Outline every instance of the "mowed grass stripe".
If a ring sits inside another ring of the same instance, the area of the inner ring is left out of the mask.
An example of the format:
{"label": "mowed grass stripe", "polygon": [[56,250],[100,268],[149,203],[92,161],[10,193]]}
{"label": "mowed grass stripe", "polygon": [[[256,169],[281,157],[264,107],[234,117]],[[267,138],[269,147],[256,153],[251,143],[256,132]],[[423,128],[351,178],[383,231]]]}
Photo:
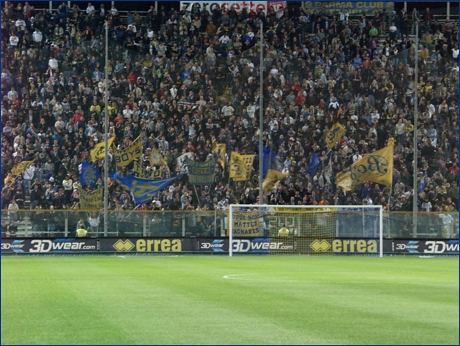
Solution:
{"label": "mowed grass stripe", "polygon": [[[124,259],[113,257],[66,257],[2,258],[2,318],[3,327],[2,341],[10,343],[171,343],[253,343],[271,344],[300,343],[312,344],[391,343],[458,343],[458,259],[421,260],[409,258],[311,257],[174,257],[128,257]],[[235,280],[225,280],[224,275],[237,275]],[[39,284],[43,277],[49,278],[41,289]],[[28,311],[34,303],[37,307],[32,314]],[[26,318],[16,311],[27,311]],[[36,294],[26,294],[33,288]]]}

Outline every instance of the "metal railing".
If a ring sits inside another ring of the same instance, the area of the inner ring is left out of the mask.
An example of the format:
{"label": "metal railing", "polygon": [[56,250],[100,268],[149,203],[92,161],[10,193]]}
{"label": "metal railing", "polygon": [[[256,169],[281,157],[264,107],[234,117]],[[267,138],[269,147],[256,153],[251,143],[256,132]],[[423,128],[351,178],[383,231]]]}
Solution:
{"label": "metal railing", "polygon": [[[226,237],[228,226],[228,213],[220,211],[189,211],[185,210],[167,211],[111,210],[108,214],[109,220],[108,237],[124,236],[141,237]],[[103,226],[103,212],[64,210],[22,210],[13,212],[6,210],[2,210],[2,237],[74,237],[77,227],[84,223],[90,237],[104,237]],[[458,212],[441,213],[437,212],[421,212],[417,214],[418,224],[416,235],[412,231],[412,212],[384,212],[383,227],[385,238],[458,238],[459,222]],[[347,228],[354,227],[350,224]]]}

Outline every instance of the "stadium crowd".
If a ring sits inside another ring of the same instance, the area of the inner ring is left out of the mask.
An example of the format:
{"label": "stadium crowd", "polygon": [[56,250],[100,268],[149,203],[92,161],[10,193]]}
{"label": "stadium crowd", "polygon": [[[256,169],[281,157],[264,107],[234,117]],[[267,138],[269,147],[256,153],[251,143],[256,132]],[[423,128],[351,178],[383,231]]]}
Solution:
{"label": "stadium crowd", "polygon": [[[167,9],[160,3],[158,14],[153,7],[143,16],[134,11],[122,17],[115,6],[109,9],[97,4],[81,8],[75,3],[70,9],[65,1],[54,11],[34,9],[33,4],[8,2],[2,10],[2,205],[2,209],[23,209],[29,197],[30,208],[79,209],[81,162],[90,160],[90,150],[104,139],[104,116],[110,116],[109,137],[116,136],[114,146],[125,147],[141,135],[144,153],[139,162],[147,170],[152,170],[148,148],[158,147],[166,161],[165,177],[179,174],[177,158],[184,153],[193,152],[195,160],[205,161],[213,153],[212,142],[226,143],[228,158],[233,150],[242,154],[257,153],[259,114],[259,98],[263,92],[264,144],[277,152],[279,169],[291,174],[265,197],[269,204],[382,204],[385,210],[412,211],[414,110],[415,20],[419,20],[420,52],[418,78],[418,210],[423,211],[457,211],[458,205],[458,26],[445,17],[440,24],[428,9],[406,13],[392,10],[354,17],[343,11],[287,9],[278,13],[271,8],[266,13],[245,8],[241,11],[199,8]],[[136,207],[131,195],[113,180],[109,182],[109,209],[151,209],[226,210],[230,203],[256,203],[258,199],[258,163],[257,156],[249,182],[232,182],[227,168],[216,164],[217,181],[214,185],[192,188],[186,175],[150,202]],[[367,182],[346,194],[336,188],[335,175],[366,154],[384,147],[390,137],[395,139],[393,187],[386,187]],[[336,120],[347,129],[346,135],[331,149],[326,146],[325,134]],[[110,97],[105,110],[105,21],[109,23],[109,52],[108,73]],[[259,82],[259,29],[263,21],[264,49],[263,91]],[[20,161],[35,161],[17,178],[10,172]],[[306,174],[313,152],[318,154],[320,162],[313,177]],[[110,172],[132,173],[132,164],[118,170],[109,149]],[[96,163],[102,170],[103,159]]]}

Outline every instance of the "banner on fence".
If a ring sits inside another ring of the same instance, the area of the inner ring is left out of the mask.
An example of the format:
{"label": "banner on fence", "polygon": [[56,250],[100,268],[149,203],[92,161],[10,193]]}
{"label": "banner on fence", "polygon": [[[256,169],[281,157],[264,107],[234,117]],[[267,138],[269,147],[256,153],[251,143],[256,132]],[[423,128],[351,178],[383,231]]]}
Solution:
{"label": "banner on fence", "polygon": [[79,189],[80,203],[80,208],[83,210],[100,210],[101,208],[102,203],[103,199],[103,188],[101,187],[96,190],[89,192],[83,189]]}
{"label": "banner on fence", "polygon": [[258,236],[260,231],[259,226],[260,228],[260,219],[261,217],[259,211],[234,211],[233,216],[233,236]]}

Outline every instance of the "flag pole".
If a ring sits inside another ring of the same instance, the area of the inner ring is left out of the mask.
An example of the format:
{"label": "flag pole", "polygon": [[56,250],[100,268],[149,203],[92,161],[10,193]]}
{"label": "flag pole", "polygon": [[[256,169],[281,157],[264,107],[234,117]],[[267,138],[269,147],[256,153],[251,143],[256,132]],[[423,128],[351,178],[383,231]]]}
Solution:
{"label": "flag pole", "polygon": [[418,41],[419,30],[418,21],[416,21],[415,46],[415,67],[414,76],[415,82],[414,105],[414,119],[413,150],[413,206],[412,210],[413,218],[412,226],[413,228],[412,233],[412,237],[416,237],[417,233],[417,218],[418,204],[417,206],[418,198],[417,186],[418,160],[418,135],[417,137],[418,126],[417,121],[418,123],[418,59],[419,39]]}
{"label": "flag pole", "polygon": [[109,124],[108,117],[109,119],[108,108],[108,22],[106,19],[105,26],[105,88],[105,111],[104,132],[105,138],[104,169],[104,237],[108,237],[108,148],[108,128]]}
{"label": "flag pole", "polygon": [[264,22],[260,21],[260,43],[259,41],[260,47],[260,76],[259,99],[259,205],[264,204],[263,197],[263,178],[262,180],[263,174],[263,23]]}

